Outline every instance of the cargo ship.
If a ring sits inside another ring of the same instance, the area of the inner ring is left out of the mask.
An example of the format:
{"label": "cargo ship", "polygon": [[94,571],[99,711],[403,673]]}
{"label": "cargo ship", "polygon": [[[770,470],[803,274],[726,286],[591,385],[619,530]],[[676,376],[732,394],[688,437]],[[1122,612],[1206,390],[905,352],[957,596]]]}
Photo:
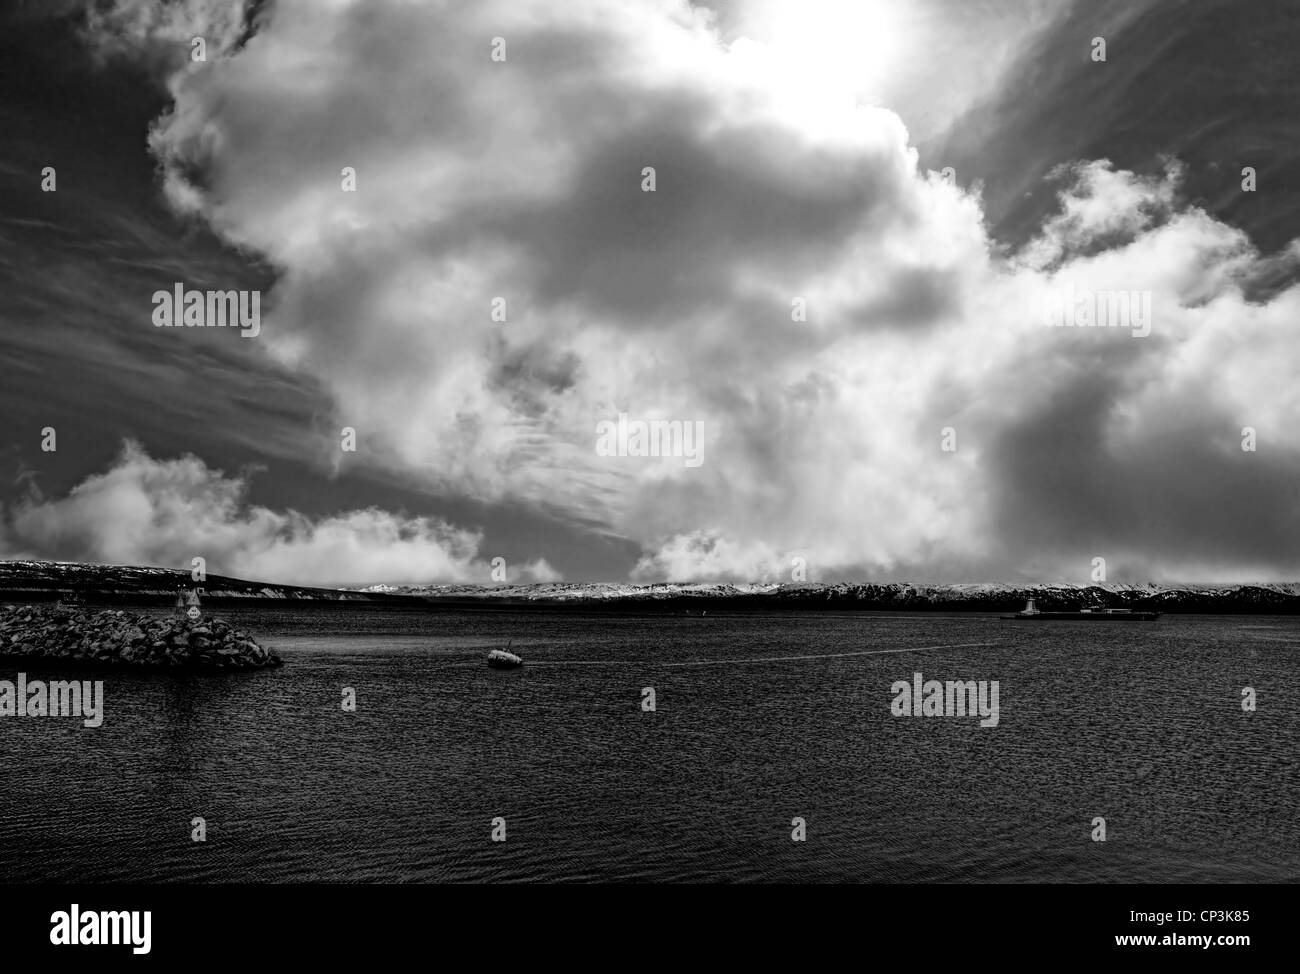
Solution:
{"label": "cargo ship", "polygon": [[1151,611],[1137,611],[1125,608],[1092,608],[1075,611],[1040,611],[1037,607],[1035,599],[1031,597],[1027,601],[1026,607],[1015,615],[1001,617],[1004,619],[1034,621],[1097,621],[1120,622],[1153,621],[1159,618],[1160,613]]}

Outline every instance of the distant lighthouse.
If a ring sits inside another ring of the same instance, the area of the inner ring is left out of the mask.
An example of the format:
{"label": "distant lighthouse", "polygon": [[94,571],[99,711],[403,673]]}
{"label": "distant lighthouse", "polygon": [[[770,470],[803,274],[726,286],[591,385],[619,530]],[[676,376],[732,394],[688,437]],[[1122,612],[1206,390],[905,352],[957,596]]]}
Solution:
{"label": "distant lighthouse", "polygon": [[179,617],[184,618],[192,622],[197,622],[202,618],[202,613],[199,590],[195,589],[189,590],[178,588],[177,597],[174,609],[174,614]]}

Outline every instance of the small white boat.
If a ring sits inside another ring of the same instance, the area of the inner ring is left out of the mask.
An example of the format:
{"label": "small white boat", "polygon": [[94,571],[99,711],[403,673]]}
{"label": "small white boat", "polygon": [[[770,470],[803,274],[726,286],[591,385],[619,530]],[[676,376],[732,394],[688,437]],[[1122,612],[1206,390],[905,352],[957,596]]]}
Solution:
{"label": "small white boat", "polygon": [[512,669],[524,666],[522,658],[508,651],[499,649],[490,651],[487,657],[488,666],[493,668],[506,669]]}

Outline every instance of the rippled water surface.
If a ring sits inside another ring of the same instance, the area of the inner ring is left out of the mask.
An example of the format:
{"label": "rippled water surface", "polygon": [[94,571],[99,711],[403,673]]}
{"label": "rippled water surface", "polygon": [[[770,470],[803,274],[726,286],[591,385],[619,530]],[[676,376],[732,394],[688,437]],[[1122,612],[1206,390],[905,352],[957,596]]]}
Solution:
{"label": "rippled water surface", "polygon": [[[870,613],[620,616],[263,605],[218,612],[246,627],[287,660],[280,670],[212,677],[76,674],[106,680],[105,724],[86,730],[77,719],[0,718],[0,880],[285,881],[670,880],[857,881],[1292,881],[1299,879],[1300,619],[1168,616],[1153,624],[1015,623],[987,615],[889,615]],[[890,715],[891,684],[920,670],[927,679],[999,680],[1000,725],[983,729],[975,718],[900,718]],[[517,673],[488,670],[483,656],[509,638],[530,665]],[[207,842],[191,842],[192,817],[207,819]],[[1242,712],[1242,687],[1256,688],[1258,711]],[[356,689],[357,713],[340,709],[343,687]],[[807,822],[807,842],[790,841],[795,816]],[[1106,818],[1107,842],[1090,840],[1096,816]],[[489,841],[497,816],[506,819],[506,842]],[[654,687],[658,711],[642,711],[644,687]],[[52,675],[28,665],[28,679]]]}

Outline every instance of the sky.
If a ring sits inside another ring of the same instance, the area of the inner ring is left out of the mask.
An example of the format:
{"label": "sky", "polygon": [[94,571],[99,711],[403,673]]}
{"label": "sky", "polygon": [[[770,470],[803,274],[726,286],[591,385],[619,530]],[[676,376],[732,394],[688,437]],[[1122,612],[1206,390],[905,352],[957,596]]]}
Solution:
{"label": "sky", "polygon": [[[713,0],[476,0],[48,0],[8,2],[0,26],[0,415],[0,556],[180,567],[302,585],[486,582],[569,581],[758,581],[1083,582],[1272,581],[1300,579],[1300,291],[1296,287],[1300,150],[1300,11],[1280,0]],[[260,329],[157,326],[155,294],[184,289],[258,292]],[[623,416],[623,431],[657,420],[700,434],[642,455],[602,443]]]}

